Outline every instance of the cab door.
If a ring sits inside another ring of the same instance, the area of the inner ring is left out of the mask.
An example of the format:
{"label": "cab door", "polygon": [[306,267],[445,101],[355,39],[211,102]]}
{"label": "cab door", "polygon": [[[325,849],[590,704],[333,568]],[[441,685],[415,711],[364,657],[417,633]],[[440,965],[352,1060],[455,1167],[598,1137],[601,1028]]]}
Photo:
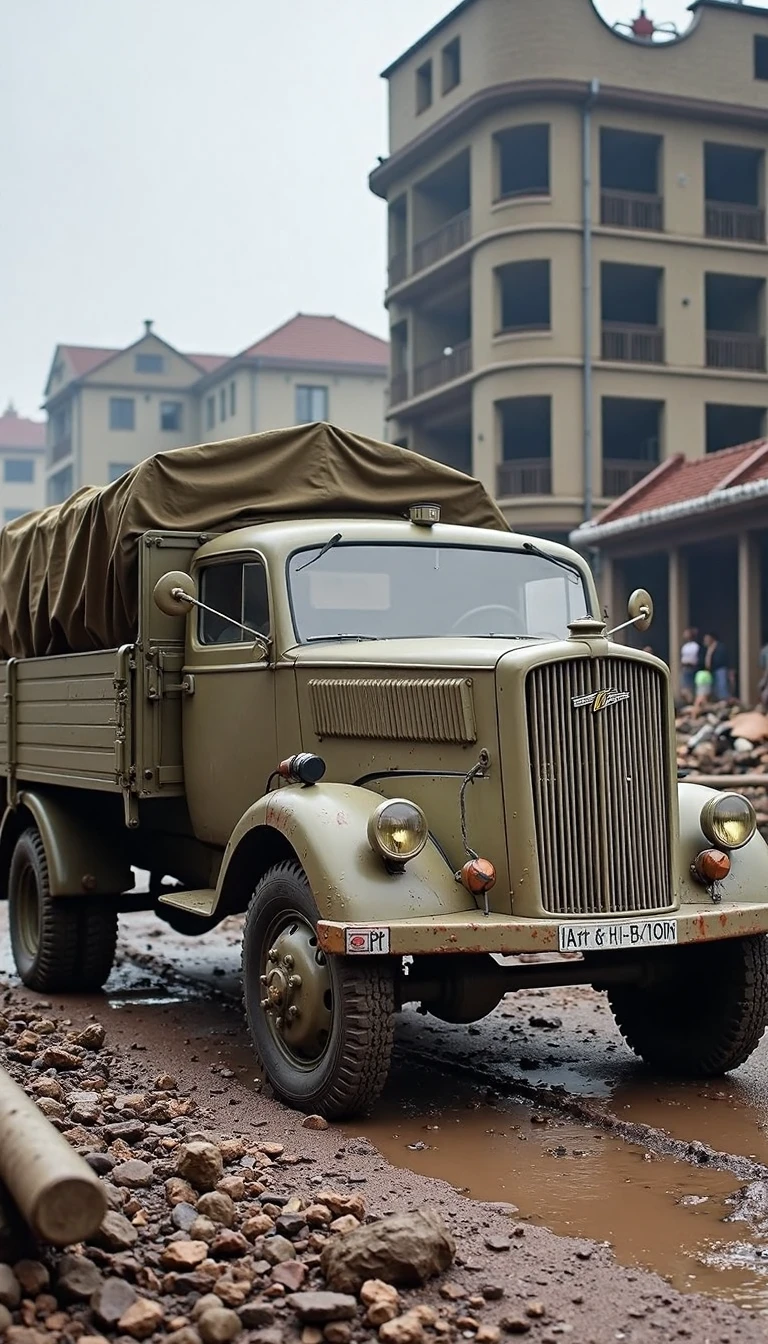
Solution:
{"label": "cab door", "polygon": [[198,597],[203,606],[189,614],[185,675],[191,687],[184,706],[183,751],[186,796],[195,833],[200,840],[225,846],[235,825],[247,808],[265,793],[268,777],[277,765],[275,706],[275,681],[272,650],[268,657],[249,631],[269,636],[271,630],[270,601],[267,570],[262,556],[252,552],[242,556],[225,555],[207,560],[197,571]]}

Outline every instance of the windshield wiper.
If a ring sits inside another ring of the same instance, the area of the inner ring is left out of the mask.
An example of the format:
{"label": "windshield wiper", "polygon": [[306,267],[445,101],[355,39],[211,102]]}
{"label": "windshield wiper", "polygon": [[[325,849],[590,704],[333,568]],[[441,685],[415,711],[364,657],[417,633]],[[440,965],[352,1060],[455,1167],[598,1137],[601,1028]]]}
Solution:
{"label": "windshield wiper", "polygon": [[342,539],[342,533],[337,533],[332,536],[312,558],[303,564],[297,567],[296,573],[301,572],[304,568],[308,567],[323,557],[329,550],[337,545]]}
{"label": "windshield wiper", "polygon": [[338,633],[333,635],[330,634],[321,636],[310,637],[302,641],[306,644],[318,642],[338,642],[347,640],[360,642],[367,641],[376,641],[379,637],[371,635],[352,633]]}
{"label": "windshield wiper", "polygon": [[542,558],[559,567],[564,569],[569,575],[572,582],[579,583],[579,577],[572,565],[546,552],[531,542],[525,542],[523,545],[523,550]]}

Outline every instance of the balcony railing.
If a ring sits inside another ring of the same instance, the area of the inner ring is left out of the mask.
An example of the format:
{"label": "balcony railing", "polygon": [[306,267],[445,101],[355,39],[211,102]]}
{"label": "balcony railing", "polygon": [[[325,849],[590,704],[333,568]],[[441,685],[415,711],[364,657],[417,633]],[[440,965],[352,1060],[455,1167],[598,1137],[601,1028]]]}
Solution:
{"label": "balcony railing", "polygon": [[497,495],[504,498],[521,495],[549,495],[552,490],[552,478],[551,463],[548,458],[535,458],[510,460],[499,463],[497,467]]}
{"label": "balcony railing", "polygon": [[423,239],[415,243],[412,250],[412,272],[416,273],[434,264],[466,243],[470,236],[470,211],[468,210],[454,216],[438,229]]}
{"label": "balcony railing", "polygon": [[658,465],[657,461],[649,459],[632,460],[628,459],[603,459],[603,496],[609,498],[620,496],[637,484],[652,470]]}
{"label": "balcony railing", "polygon": [[664,329],[655,326],[635,324],[611,323],[603,322],[602,327],[602,359],[610,361],[653,363],[659,364],[664,362]]}
{"label": "balcony railing", "polygon": [[414,370],[413,389],[414,395],[418,395],[462,376],[470,371],[472,366],[471,353],[471,341],[466,341],[453,347],[449,353],[419,366]]}
{"label": "balcony railing", "polygon": [[407,251],[402,251],[390,257],[388,265],[388,278],[389,288],[401,283],[405,278],[407,273]]}
{"label": "balcony railing", "polygon": [[601,222],[603,226],[652,231],[661,231],[663,227],[663,199],[660,195],[613,190],[602,190],[601,195]]}
{"label": "balcony railing", "polygon": [[55,463],[70,456],[72,449],[71,437],[68,435],[55,440],[51,448],[51,463]]}
{"label": "balcony railing", "polygon": [[705,212],[705,228],[706,236],[719,239],[743,242],[764,243],[766,239],[765,220],[765,212],[763,208],[742,204],[713,202],[707,201]]}
{"label": "balcony railing", "polygon": [[389,403],[390,407],[398,404],[408,399],[408,393],[409,377],[407,371],[393,375],[390,382],[389,393]]}
{"label": "balcony railing", "polygon": [[708,367],[756,372],[765,370],[765,338],[761,335],[750,333],[732,333],[708,331],[706,338],[706,363]]}

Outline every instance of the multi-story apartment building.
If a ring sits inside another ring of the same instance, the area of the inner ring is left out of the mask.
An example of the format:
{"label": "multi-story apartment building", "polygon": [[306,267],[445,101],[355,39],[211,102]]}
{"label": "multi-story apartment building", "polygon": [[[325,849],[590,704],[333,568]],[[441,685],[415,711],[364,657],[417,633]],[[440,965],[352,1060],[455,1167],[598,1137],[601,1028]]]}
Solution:
{"label": "multi-story apartment building", "polygon": [[611,28],[590,0],[465,0],[383,72],[389,84],[390,154],[371,173],[370,186],[388,204],[391,361],[388,437],[472,471],[495,493],[515,527],[558,537],[598,511],[672,452],[694,456],[762,436],[766,430],[766,308],[765,153],[768,142],[768,9],[718,0],[694,0],[690,26],[682,33],[657,30],[642,12],[634,22]]}
{"label": "multi-story apartment building", "polygon": [[328,420],[368,436],[382,437],[388,362],[387,343],[335,317],[299,314],[234,357],[182,353],[160,338],[146,321],[143,337],[123,350],[66,345],[57,346],[45,391],[48,428],[47,502],[58,503],[83,484],[101,485],[116,479],[142,459],[160,451],[202,441],[214,441],[307,421]]}
{"label": "multi-story apartment building", "polygon": [[44,422],[21,417],[10,403],[0,418],[0,526],[44,506],[45,495],[46,428]]}

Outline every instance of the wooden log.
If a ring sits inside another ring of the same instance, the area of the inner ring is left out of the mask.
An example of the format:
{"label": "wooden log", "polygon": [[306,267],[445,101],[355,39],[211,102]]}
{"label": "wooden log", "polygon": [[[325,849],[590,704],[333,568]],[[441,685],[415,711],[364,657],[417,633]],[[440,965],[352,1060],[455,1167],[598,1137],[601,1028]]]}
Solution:
{"label": "wooden log", "polygon": [[6,1072],[0,1067],[0,1181],[7,1189],[25,1222],[38,1239],[60,1247],[67,1246],[93,1235],[100,1225],[107,1210],[106,1196],[102,1185],[92,1170]]}

